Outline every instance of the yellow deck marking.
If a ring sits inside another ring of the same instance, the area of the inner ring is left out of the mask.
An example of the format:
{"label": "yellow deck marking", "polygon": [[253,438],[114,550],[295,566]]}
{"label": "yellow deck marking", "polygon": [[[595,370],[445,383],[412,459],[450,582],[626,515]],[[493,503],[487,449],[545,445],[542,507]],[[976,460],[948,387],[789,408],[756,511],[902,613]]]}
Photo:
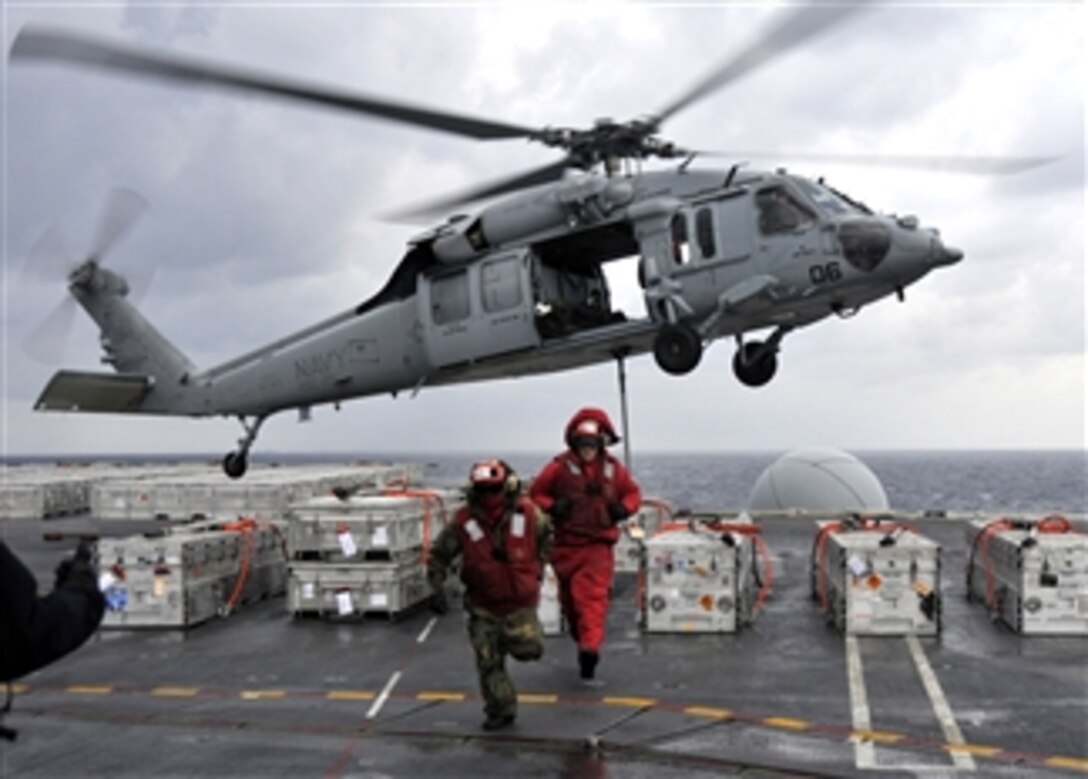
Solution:
{"label": "yellow deck marking", "polygon": [[964,753],[986,757],[992,757],[1004,751],[1002,748],[982,745],[976,745],[965,743],[957,743],[955,744],[947,744],[944,746],[945,750],[951,753]]}
{"label": "yellow deck marking", "polygon": [[1057,756],[1046,760],[1044,764],[1049,767],[1073,770],[1088,773],[1088,759]]}
{"label": "yellow deck marking", "polygon": [[280,699],[286,696],[285,691],[271,690],[250,690],[240,692],[240,697],[245,700],[274,699]]}
{"label": "yellow deck marking", "polygon": [[24,694],[31,688],[27,685],[23,684],[12,684],[12,690],[13,694]]}
{"label": "yellow deck marking", "polygon": [[78,694],[104,695],[113,692],[112,686],[104,685],[71,685],[66,688],[68,692]]}
{"label": "yellow deck marking", "polygon": [[199,688],[193,687],[175,687],[165,686],[152,689],[150,693],[152,696],[163,697],[194,697],[199,693]]}
{"label": "yellow deck marking", "polygon": [[715,719],[730,719],[733,715],[730,710],[709,707],[694,706],[683,709],[684,713],[693,716]]}
{"label": "yellow deck marking", "polygon": [[855,730],[851,732],[850,738],[865,742],[873,742],[891,744],[903,740],[904,736],[901,734],[883,731],[865,730]]}
{"label": "yellow deck marking", "polygon": [[783,717],[772,717],[761,720],[765,725],[781,729],[800,731],[805,731],[810,727],[810,723],[805,720]]}
{"label": "yellow deck marking", "polygon": [[554,694],[527,694],[523,693],[517,695],[518,702],[532,704],[554,704],[558,702],[558,695]]}
{"label": "yellow deck marking", "polygon": [[364,700],[371,700],[375,697],[375,693],[371,691],[335,690],[327,693],[326,698],[330,700],[349,700],[353,701]]}
{"label": "yellow deck marking", "polygon": [[[993,758],[1005,751],[1002,747],[964,743],[945,743],[942,748],[948,753]],[[906,736],[894,732],[867,730],[852,730],[850,739],[868,742],[892,744],[902,741]],[[1043,763],[1046,767],[1088,774],[1088,758],[1055,756],[1046,759]],[[788,717],[769,717],[761,720],[762,724],[769,727],[800,732],[810,730],[810,721]],[[606,696],[601,699],[602,705],[644,708],[657,705],[658,699],[644,697]],[[690,706],[682,709],[686,715],[726,721],[734,716],[730,709],[701,706]],[[200,687],[163,686],[150,689],[150,695],[157,697],[192,698],[200,694]],[[374,700],[374,691],[352,690],[332,690],[325,695],[326,699],[351,701]],[[415,696],[419,700],[442,701],[464,701],[467,696],[464,692],[442,691],[422,691]],[[67,693],[89,695],[106,695],[115,691],[112,685],[70,685],[64,689]],[[238,694],[244,700],[281,699],[287,697],[287,692],[280,690],[243,690]],[[529,704],[557,704],[560,695],[544,693],[520,693],[517,697],[519,702]],[[25,694],[32,689],[28,684],[13,684],[12,691],[16,694]]]}
{"label": "yellow deck marking", "polygon": [[634,707],[639,708],[648,707],[656,705],[657,700],[652,698],[628,697],[617,697],[609,696],[602,699],[602,703],[606,705]]}
{"label": "yellow deck marking", "polygon": [[438,700],[461,701],[465,700],[466,694],[462,692],[425,691],[417,694],[417,699],[422,700]]}

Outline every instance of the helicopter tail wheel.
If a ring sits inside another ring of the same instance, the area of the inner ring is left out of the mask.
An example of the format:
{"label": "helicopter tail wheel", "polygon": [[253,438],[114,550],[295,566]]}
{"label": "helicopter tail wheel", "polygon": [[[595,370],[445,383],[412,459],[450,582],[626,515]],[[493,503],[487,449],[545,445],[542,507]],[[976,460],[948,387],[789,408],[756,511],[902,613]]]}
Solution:
{"label": "helicopter tail wheel", "polygon": [[666,372],[675,375],[687,374],[697,366],[701,358],[703,349],[701,340],[697,332],[689,325],[682,323],[662,325],[654,341],[654,356],[660,368]]}
{"label": "helicopter tail wheel", "polygon": [[245,453],[237,452],[232,451],[226,454],[222,462],[222,466],[226,475],[232,479],[239,479],[244,475],[247,469],[247,458]]}
{"label": "helicopter tail wheel", "polygon": [[753,387],[763,386],[773,378],[777,368],[777,359],[774,351],[761,342],[753,341],[743,344],[737,351],[733,360],[733,370],[739,381],[748,386]]}

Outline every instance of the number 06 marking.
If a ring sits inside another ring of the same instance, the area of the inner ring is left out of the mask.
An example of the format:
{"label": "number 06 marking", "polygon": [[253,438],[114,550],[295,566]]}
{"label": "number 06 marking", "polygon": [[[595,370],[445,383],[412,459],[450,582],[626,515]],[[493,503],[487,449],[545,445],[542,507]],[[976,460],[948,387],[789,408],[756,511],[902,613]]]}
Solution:
{"label": "number 06 marking", "polygon": [[809,275],[811,280],[814,284],[818,284],[839,281],[842,277],[842,272],[838,262],[830,262],[824,265],[814,265],[809,267]]}

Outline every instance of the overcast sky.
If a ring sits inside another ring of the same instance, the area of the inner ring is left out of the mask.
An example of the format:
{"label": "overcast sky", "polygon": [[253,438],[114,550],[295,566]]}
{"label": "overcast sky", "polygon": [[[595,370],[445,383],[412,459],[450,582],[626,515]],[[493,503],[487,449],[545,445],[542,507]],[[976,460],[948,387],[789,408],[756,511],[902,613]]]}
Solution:
{"label": "overcast sky", "polygon": [[[906,302],[880,300],[849,320],[828,319],[786,337],[776,378],[761,390],[744,387],[732,377],[732,342],[711,345],[695,374],[667,377],[648,355],[628,363],[631,440],[635,450],[787,450],[806,445],[852,449],[1085,448],[1085,4],[884,4],[682,112],[666,123],[665,136],[691,148],[770,152],[757,166],[781,166],[828,181],[883,213],[915,214],[967,257],[908,288]],[[4,143],[3,450],[5,454],[227,451],[240,434],[237,422],[34,413],[32,402],[58,367],[99,370],[97,332],[80,311],[61,361],[30,360],[19,346],[66,293],[64,280],[19,272],[37,241],[53,225],[74,259],[90,245],[105,195],[118,184],[136,189],[152,204],[149,212],[107,260],[116,269],[156,272],[140,307],[199,367],[210,367],[369,298],[384,283],[417,227],[383,221],[382,213],[550,161],[555,153],[520,141],[482,142],[250,95],[149,82],[70,67],[10,64],[4,60]],[[661,108],[729,54],[755,40],[784,8],[765,4],[673,5],[566,4],[400,7],[132,3],[87,8],[4,2],[5,52],[21,26],[31,21],[101,34],[119,42],[198,56],[516,124],[586,126],[602,115],[626,120]],[[371,398],[316,409],[307,425],[288,412],[268,420],[257,451],[423,451],[546,450],[560,446],[562,426],[577,406],[599,405],[620,416],[614,364],[562,374]],[[788,152],[1061,156],[1054,164],[1014,176],[985,177],[792,161]],[[616,304],[639,315],[641,303],[629,279],[617,279]]]}

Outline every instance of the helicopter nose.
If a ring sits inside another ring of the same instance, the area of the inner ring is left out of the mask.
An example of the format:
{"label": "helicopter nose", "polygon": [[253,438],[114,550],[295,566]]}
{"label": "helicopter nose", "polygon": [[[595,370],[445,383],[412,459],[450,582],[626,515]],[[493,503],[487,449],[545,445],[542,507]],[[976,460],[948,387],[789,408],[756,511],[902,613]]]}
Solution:
{"label": "helicopter nose", "polygon": [[964,253],[959,249],[945,246],[941,241],[935,239],[931,245],[930,258],[931,263],[935,266],[944,266],[956,264],[963,259]]}

